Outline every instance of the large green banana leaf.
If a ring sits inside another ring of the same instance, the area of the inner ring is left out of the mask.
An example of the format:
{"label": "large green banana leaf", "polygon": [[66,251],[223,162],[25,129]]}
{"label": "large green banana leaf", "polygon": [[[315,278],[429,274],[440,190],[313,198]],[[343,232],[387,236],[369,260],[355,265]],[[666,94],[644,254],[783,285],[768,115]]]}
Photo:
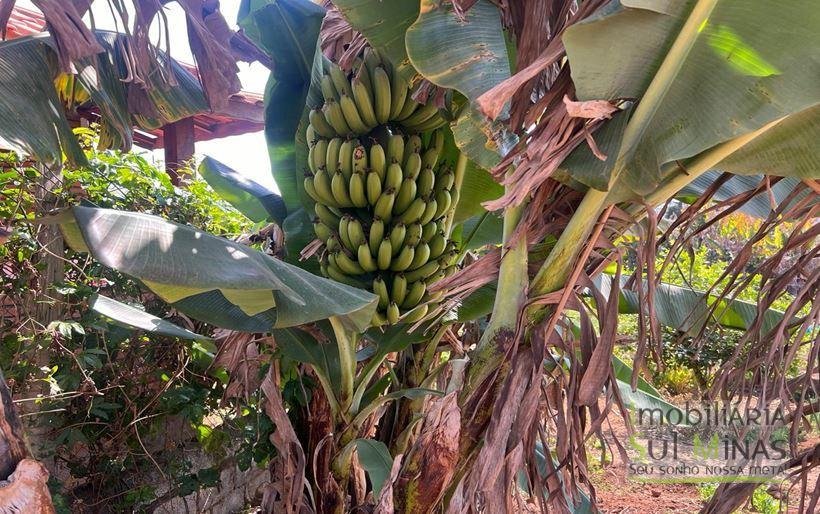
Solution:
{"label": "large green banana leaf", "polygon": [[239,12],[239,24],[256,44],[270,55],[274,65],[265,93],[265,131],[271,164],[272,173],[288,211],[294,211],[300,207],[301,185],[305,169],[300,169],[296,153],[298,144],[297,130],[305,113],[319,31],[325,12],[323,8],[308,0],[243,0]]}
{"label": "large green banana leaf", "polygon": [[[569,28],[563,37],[579,99],[638,99],[624,130],[612,137],[621,141],[606,161],[606,180],[586,174],[584,165],[569,170],[573,178],[592,187],[601,188],[603,182],[617,191],[611,198],[612,202],[633,194],[648,195],[671,176],[686,172],[702,173],[707,170],[687,168],[698,157],[697,165],[709,169],[717,164],[736,173],[770,173],[801,176],[817,176],[817,144],[796,147],[790,139],[817,125],[817,111],[810,108],[820,103],[820,9],[810,1],[780,2],[772,0],[706,0],[671,2],[667,0],[614,0],[593,16]],[[731,141],[735,144],[723,148],[717,163],[703,157],[720,144]],[[801,114],[772,126],[772,122],[797,113]],[[733,151],[742,151],[744,143],[748,151],[727,157]],[[751,140],[735,138],[749,134]]]}
{"label": "large green banana leaf", "polygon": [[201,339],[207,340],[211,338],[190,331],[135,307],[95,293],[89,300],[89,309],[119,324],[127,327],[165,336],[196,340]]}
{"label": "large green banana leaf", "polygon": [[200,164],[198,171],[208,183],[219,195],[247,217],[255,222],[274,221],[280,224],[284,221],[286,209],[283,200],[279,195],[260,184],[239,173],[217,160],[206,156]]}
{"label": "large green banana leaf", "polygon": [[242,331],[267,332],[275,328],[289,327],[337,316],[351,328],[361,331],[368,326],[376,307],[377,297],[368,292],[319,277],[246,246],[150,215],[84,206],[76,206],[58,216],[54,221],[59,222],[66,242],[73,249],[86,252],[103,264],[139,280],[161,298],[192,317],[218,326]]}

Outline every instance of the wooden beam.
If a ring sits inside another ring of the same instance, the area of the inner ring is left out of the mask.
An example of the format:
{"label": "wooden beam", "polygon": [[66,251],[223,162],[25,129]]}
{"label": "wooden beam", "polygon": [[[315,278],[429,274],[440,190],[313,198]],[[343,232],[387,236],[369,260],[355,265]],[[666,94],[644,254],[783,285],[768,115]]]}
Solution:
{"label": "wooden beam", "polygon": [[166,169],[174,185],[179,185],[180,181],[179,169],[194,156],[195,141],[194,122],[194,117],[189,117],[167,125],[163,127],[163,134]]}

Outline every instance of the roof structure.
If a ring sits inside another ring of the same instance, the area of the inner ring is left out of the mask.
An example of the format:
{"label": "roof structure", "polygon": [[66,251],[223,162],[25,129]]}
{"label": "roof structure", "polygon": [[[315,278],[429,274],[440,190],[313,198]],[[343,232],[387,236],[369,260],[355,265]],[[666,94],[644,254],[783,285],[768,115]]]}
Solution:
{"label": "roof structure", "polygon": [[[246,91],[240,91],[229,99],[227,107],[219,111],[202,113],[183,121],[185,129],[193,131],[193,141],[203,141],[259,131],[264,128],[264,108],[262,95]],[[42,32],[45,28],[45,20],[41,13],[16,6],[10,16],[6,29],[6,39],[17,38]],[[168,126],[151,131],[135,130],[134,137],[135,143],[142,148],[151,149],[165,148],[169,137]],[[193,74],[198,75],[197,68],[192,64],[179,63]],[[98,115],[93,107],[89,114],[93,116]],[[173,162],[176,160],[166,158],[166,162]],[[171,135],[171,139],[177,140],[176,135]]]}

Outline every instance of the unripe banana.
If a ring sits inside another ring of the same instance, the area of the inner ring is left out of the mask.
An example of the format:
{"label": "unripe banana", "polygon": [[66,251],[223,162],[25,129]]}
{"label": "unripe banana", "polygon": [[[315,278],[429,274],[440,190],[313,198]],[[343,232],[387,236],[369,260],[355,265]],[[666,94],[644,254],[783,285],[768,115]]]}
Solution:
{"label": "unripe banana", "polygon": [[425,212],[427,204],[423,198],[417,196],[410,205],[401,215],[399,219],[406,225],[413,223],[419,220]]}
{"label": "unripe banana", "polygon": [[443,173],[439,174],[436,181],[436,190],[448,190],[448,191],[452,188],[454,181],[454,174],[448,170]]}
{"label": "unripe banana", "polygon": [[390,119],[396,119],[404,106],[407,97],[409,92],[409,87],[406,81],[402,78],[398,72],[398,67],[394,67],[391,83],[391,102]]}
{"label": "unripe banana", "polygon": [[435,148],[428,148],[422,155],[422,168],[428,168],[434,169],[438,161],[439,155],[439,151]]}
{"label": "unripe banana", "polygon": [[323,242],[327,242],[333,233],[330,227],[329,227],[317,218],[313,222],[314,231],[318,238]]}
{"label": "unripe banana", "polygon": [[424,281],[416,281],[409,285],[407,289],[407,293],[401,305],[402,308],[409,309],[415,307],[422,299],[426,291],[426,285]]}
{"label": "unripe banana", "polygon": [[377,51],[371,47],[366,47],[363,53],[363,61],[367,69],[372,73],[378,66],[383,65],[383,63]]}
{"label": "unripe banana", "polygon": [[373,281],[373,292],[379,297],[378,304],[378,309],[386,309],[390,301],[390,299],[386,285],[382,277],[378,276]]}
{"label": "unripe banana", "polygon": [[347,180],[342,172],[343,171],[337,171],[333,176],[331,180],[331,188],[333,195],[333,197],[338,205],[342,207],[352,207],[353,205],[348,192]]}
{"label": "unripe banana", "polygon": [[400,120],[405,127],[412,129],[436,115],[438,112],[438,108],[432,101],[427,104],[422,106],[407,118]]}
{"label": "unripe banana", "polygon": [[366,273],[363,267],[356,261],[352,259],[343,251],[342,251],[335,254],[336,263],[341,271],[349,275],[358,275]]}
{"label": "unripe banana", "polygon": [[395,214],[401,214],[407,209],[416,197],[416,192],[417,188],[416,181],[410,178],[405,178],[399,189],[394,203],[393,212]]}
{"label": "unripe banana", "polygon": [[423,304],[417,306],[404,314],[401,318],[401,321],[408,324],[417,322],[424,318],[428,311],[429,307],[427,304]]}
{"label": "unripe banana", "polygon": [[404,162],[404,138],[400,135],[393,135],[388,138],[387,149],[387,163],[398,163],[400,164]]}
{"label": "unripe banana", "polygon": [[406,297],[407,293],[407,281],[402,273],[398,273],[394,275],[391,290],[391,294],[390,298],[395,304],[399,305],[403,303]]}
{"label": "unripe banana", "polygon": [[372,272],[377,270],[377,265],[370,251],[368,244],[365,243],[359,246],[357,254],[358,262],[361,267],[367,272]]}
{"label": "unripe banana", "polygon": [[367,175],[366,187],[367,201],[371,206],[375,206],[382,191],[382,186],[381,179],[378,173],[374,171],[370,171]]}
{"label": "unripe banana", "polygon": [[[369,89],[369,86],[357,78],[355,78],[351,83],[353,91],[355,102],[361,116],[362,121],[371,129],[378,124],[375,114],[373,103]],[[366,72],[364,75],[367,76]]]}
{"label": "unripe banana", "polygon": [[390,242],[389,238],[384,238],[380,244],[377,255],[377,265],[380,270],[385,270],[389,269],[392,259],[392,246]]}
{"label": "unripe banana", "polygon": [[405,103],[399,113],[393,120],[401,120],[405,119],[413,114],[420,105],[416,101],[412,99],[411,95],[408,94],[406,98]]}
{"label": "unripe banana", "polygon": [[365,186],[365,181],[364,174],[359,172],[354,172],[350,179],[349,186],[349,191],[351,200],[354,206],[358,208],[362,208],[367,207],[368,201]]}
{"label": "unripe banana", "polygon": [[305,191],[308,195],[312,199],[316,202],[320,202],[322,201],[316,192],[313,182],[313,176],[307,173],[306,173],[303,184]]}
{"label": "unripe banana", "polygon": [[396,191],[394,188],[385,188],[376,203],[373,209],[374,215],[379,217],[386,223],[392,219],[392,208],[394,203]]}
{"label": "unripe banana", "polygon": [[[310,148],[313,146],[318,136],[314,127],[310,122],[306,129],[305,135],[308,146]],[[311,109],[311,113],[313,112]]]}
{"label": "unripe banana", "polygon": [[310,144],[308,153],[307,160],[310,172],[314,175],[317,171],[317,167],[315,165],[314,152],[315,154],[315,143],[311,145]]}
{"label": "unripe banana", "polygon": [[377,311],[375,311],[371,320],[371,325],[375,327],[380,327],[384,325],[388,324],[387,316]]}
{"label": "unripe banana", "polygon": [[391,271],[403,271],[409,268],[413,260],[414,255],[415,251],[413,247],[404,246],[398,254],[398,255],[394,257],[391,263],[390,268]]}
{"label": "unripe banana", "polygon": [[348,234],[350,241],[353,246],[354,253],[360,245],[367,244],[367,238],[365,234],[361,223],[358,218],[352,217],[347,226]]}
{"label": "unripe banana", "polygon": [[374,96],[374,109],[377,121],[381,124],[385,124],[390,119],[391,105],[391,89],[390,80],[383,66],[378,66],[375,70],[371,80],[373,86]]}
{"label": "unripe banana", "polygon": [[440,128],[448,122],[440,113],[437,113],[425,121],[413,126],[412,129],[419,132],[426,132]]}
{"label": "unripe banana", "polygon": [[355,147],[358,143],[358,140],[344,140],[340,147],[339,154],[338,170],[341,170],[347,180],[349,180],[352,175],[353,169],[353,152]]}
{"label": "unripe banana", "polygon": [[[420,153],[422,145],[422,141],[419,135],[414,134],[406,138],[404,153],[405,159],[412,153]],[[406,160],[404,164],[406,165]]]}
{"label": "unripe banana", "polygon": [[435,195],[435,200],[437,204],[437,209],[434,218],[438,218],[450,209],[452,200],[450,192],[446,190],[440,190]]}
{"label": "unripe banana", "polygon": [[421,241],[430,242],[431,239],[439,232],[444,230],[436,224],[438,223],[433,222],[423,225]]}
{"label": "unripe banana", "polygon": [[346,122],[353,132],[359,134],[365,134],[371,130],[369,129],[365,124],[360,115],[355,102],[352,97],[342,93],[339,103],[343,113]]}
{"label": "unripe banana", "polygon": [[386,315],[388,322],[392,325],[398,323],[400,315],[399,308],[395,302],[391,302],[388,307],[386,311]]}
{"label": "unripe banana", "polygon": [[333,82],[335,88],[340,97],[346,95],[352,98],[352,92],[349,81],[344,71],[337,65],[331,63],[330,70],[330,76]]}
{"label": "unripe banana", "polygon": [[321,90],[325,103],[333,101],[337,101],[339,97],[335,87],[333,84],[332,78],[328,75],[323,75],[320,82]]}
{"label": "unripe banana", "polygon": [[398,254],[400,250],[404,247],[404,244],[406,232],[406,226],[402,223],[397,223],[393,228],[389,236],[392,248],[393,254],[394,255]]}
{"label": "unripe banana", "polygon": [[[437,271],[429,276],[425,279],[424,279],[427,286],[429,287],[445,277],[446,275],[445,270],[439,268]],[[432,299],[437,299],[442,295],[436,294],[432,295],[427,295]],[[439,291],[441,292],[436,293],[443,293],[443,291]]]}
{"label": "unripe banana", "polygon": [[[329,124],[322,111],[318,109],[312,109],[309,114],[309,126],[313,128],[316,135],[327,138],[332,138],[336,136],[335,129]],[[313,139],[308,139],[309,144]]]}
{"label": "unripe banana", "polygon": [[383,180],[386,170],[387,161],[384,149],[380,144],[374,143],[370,149],[370,157],[369,162],[371,170],[377,173],[378,177]]}
{"label": "unripe banana", "polygon": [[329,173],[332,174],[338,170],[339,162],[339,154],[341,146],[344,141],[340,138],[335,137],[327,143],[327,148],[325,160],[325,165]]}
{"label": "unripe banana", "polygon": [[370,250],[373,255],[378,255],[379,246],[384,236],[385,227],[383,222],[379,217],[373,219],[368,236],[368,241]]}
{"label": "unripe banana", "polygon": [[[405,273],[405,277],[408,282],[413,282],[426,279],[435,273],[440,269],[440,264],[436,261],[430,261],[419,268]],[[427,283],[429,287],[429,282],[427,282]]]}
{"label": "unripe banana", "polygon": [[343,136],[350,134],[352,131],[345,119],[341,108],[338,102],[334,101],[326,101],[326,102],[323,108],[323,113],[328,122],[333,128],[338,135]]}
{"label": "unripe banana", "polygon": [[422,225],[419,223],[413,223],[407,227],[406,234],[404,242],[405,245],[414,247],[419,244],[421,240],[422,232]]}
{"label": "unripe banana", "polygon": [[344,215],[340,220],[338,226],[338,232],[342,245],[350,251],[356,250],[357,246],[354,246],[350,240],[349,235],[348,229],[349,223],[352,218],[350,215]]}
{"label": "unripe banana", "polygon": [[366,173],[368,166],[367,152],[364,146],[359,144],[354,147],[352,155],[352,160],[353,172]]}
{"label": "unripe banana", "polygon": [[330,227],[338,227],[340,222],[340,218],[333,213],[327,206],[317,202],[314,206],[314,211],[317,217],[325,224]]}
{"label": "unripe banana", "polygon": [[340,270],[332,265],[328,264],[326,268],[326,272],[328,277],[338,282],[346,284],[355,287],[364,289],[366,287],[365,283],[361,281],[346,275]]}
{"label": "unripe banana", "polygon": [[450,205],[450,209],[455,209],[457,206],[459,201],[460,195],[460,191],[457,189],[451,189],[450,191],[451,201]]}
{"label": "unripe banana", "polygon": [[326,247],[329,252],[336,252],[341,250],[342,245],[337,234],[333,232],[326,242]]}
{"label": "unripe banana", "polygon": [[398,190],[402,184],[403,178],[403,171],[400,165],[394,162],[388,165],[386,175],[384,181],[384,188],[392,188]]}
{"label": "unripe banana", "polygon": [[336,201],[332,192],[331,180],[325,168],[320,168],[316,173],[313,179],[314,188],[321,201],[320,203],[323,203],[331,207],[338,207],[339,205],[337,201]]}
{"label": "unripe banana", "polygon": [[433,220],[438,209],[438,205],[436,199],[431,197],[426,204],[425,209],[419,220],[419,223],[426,224]]}
{"label": "unripe banana", "polygon": [[457,271],[457,266],[455,265],[451,265],[444,270],[445,277],[449,277]]}
{"label": "unripe banana", "polygon": [[328,140],[319,138],[312,149],[312,157],[315,169],[318,169],[326,166],[326,161],[328,144]]}
{"label": "unripe banana", "polygon": [[[353,86],[354,79],[366,87],[372,105],[372,86],[369,71],[363,59],[357,59],[355,65],[355,71],[353,79],[351,79],[351,86]],[[354,98],[355,96],[355,87],[354,89]]]}
{"label": "unripe banana", "polygon": [[433,134],[431,140],[430,149],[435,149],[438,155],[440,156],[443,150],[444,146],[444,141],[445,135],[443,130],[436,130]]}
{"label": "unripe banana", "polygon": [[406,156],[406,160],[403,171],[405,178],[410,178],[414,180],[419,176],[421,169],[422,162],[421,157],[418,152],[415,151]]}
{"label": "unripe banana", "polygon": [[431,252],[430,248],[428,244],[422,242],[417,245],[414,249],[414,255],[413,260],[410,265],[408,269],[416,269],[427,263],[429,259]]}
{"label": "unripe banana", "polygon": [[435,182],[435,174],[431,168],[427,167],[421,171],[417,180],[418,182],[418,196],[426,197],[430,195],[434,188]]}
{"label": "unripe banana", "polygon": [[443,254],[445,250],[447,241],[443,234],[444,233],[437,233],[429,242],[430,253],[429,258],[432,259],[436,259]]}

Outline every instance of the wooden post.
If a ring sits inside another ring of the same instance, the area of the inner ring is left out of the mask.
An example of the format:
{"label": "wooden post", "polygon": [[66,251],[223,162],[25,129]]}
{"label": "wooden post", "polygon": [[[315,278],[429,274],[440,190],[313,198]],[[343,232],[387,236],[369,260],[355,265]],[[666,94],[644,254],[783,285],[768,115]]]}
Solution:
{"label": "wooden post", "polygon": [[192,116],[167,125],[163,127],[163,133],[166,169],[174,185],[179,185],[181,178],[178,170],[188,161],[193,157],[195,146],[194,119]]}

